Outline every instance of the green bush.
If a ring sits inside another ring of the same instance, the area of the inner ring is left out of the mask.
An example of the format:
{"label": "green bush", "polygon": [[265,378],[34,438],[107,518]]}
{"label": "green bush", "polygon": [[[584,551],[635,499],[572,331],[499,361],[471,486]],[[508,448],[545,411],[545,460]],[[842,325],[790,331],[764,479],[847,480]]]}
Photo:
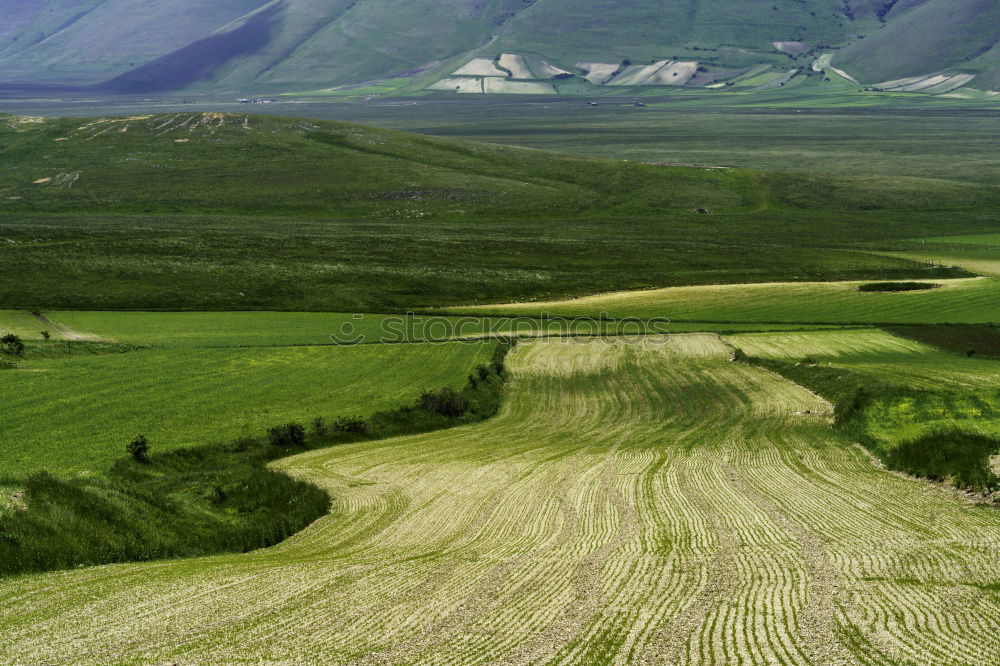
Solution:
{"label": "green bush", "polygon": [[423,409],[446,417],[453,418],[461,417],[468,411],[470,406],[467,398],[460,393],[449,387],[445,387],[434,391],[423,391],[418,400],[418,406]]}
{"label": "green bush", "polygon": [[140,463],[148,463],[149,446],[146,436],[140,435],[139,437],[131,442],[126,446],[126,450],[133,460]]}
{"label": "green bush", "polygon": [[940,286],[932,283],[914,282],[878,282],[876,283],[867,283],[858,286],[857,290],[861,292],[901,292],[936,289]]}
{"label": "green bush", "polygon": [[937,480],[950,480],[955,486],[985,492],[996,490],[1000,485],[1000,480],[990,469],[990,457],[1000,452],[1000,440],[977,433],[951,428],[932,431],[916,439],[903,442],[887,451],[884,457],[886,463],[890,468]]}
{"label": "green bush", "polygon": [[362,417],[358,416],[340,416],[332,423],[332,429],[337,432],[358,435],[365,435],[369,434],[370,428],[368,421]]}
{"label": "green bush", "polygon": [[12,356],[21,357],[24,355],[25,349],[25,345],[17,334],[9,333],[1,337],[0,338],[0,343],[4,352]]}
{"label": "green bush", "polygon": [[305,447],[306,435],[305,428],[300,424],[294,422],[270,428],[267,433],[269,443],[276,448]]}

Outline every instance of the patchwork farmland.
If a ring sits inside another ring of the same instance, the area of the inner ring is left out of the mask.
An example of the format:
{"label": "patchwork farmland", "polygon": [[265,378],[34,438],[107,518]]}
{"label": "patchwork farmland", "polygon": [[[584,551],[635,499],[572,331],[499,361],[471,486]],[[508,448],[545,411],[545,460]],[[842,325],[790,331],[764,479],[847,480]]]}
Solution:
{"label": "patchwork farmland", "polygon": [[320,450],[283,460],[279,468],[324,487],[334,498],[332,513],[280,546],[253,554],[153,564],[133,564],[16,579],[0,584],[0,651],[5,661],[250,663],[304,660],[328,663],[472,662],[533,663],[991,663],[998,646],[997,552],[1000,517],[880,470],[860,450],[829,430],[830,404],[772,373],[730,362],[731,350],[712,334],[605,343],[528,342],[513,353],[507,402],[494,421],[441,433]]}
{"label": "patchwork farmland", "polygon": [[[0,664],[93,664],[995,664],[1000,653],[1000,296],[995,212],[1000,193],[969,157],[957,175],[870,177],[621,162],[427,137],[333,122],[186,111],[74,120],[4,117],[1,126],[0,239]],[[533,85],[558,74],[546,60],[508,53],[453,66],[453,78],[500,86]],[[674,60],[637,77],[697,74]],[[759,71],[746,84],[767,86],[773,72]]]}

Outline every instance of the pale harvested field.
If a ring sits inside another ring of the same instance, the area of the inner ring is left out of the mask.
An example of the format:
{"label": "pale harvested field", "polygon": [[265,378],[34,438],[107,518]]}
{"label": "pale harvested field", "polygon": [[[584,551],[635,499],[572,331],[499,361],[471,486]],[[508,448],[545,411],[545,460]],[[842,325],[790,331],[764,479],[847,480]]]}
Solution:
{"label": "pale harvested field", "polygon": [[491,77],[483,79],[483,92],[489,94],[554,94],[555,90],[550,83],[539,81],[515,81]]}
{"label": "pale harvested field", "polygon": [[524,56],[509,54],[502,54],[499,59],[499,66],[510,71],[513,79],[530,80],[536,78],[532,73]]}
{"label": "pale harvested field", "polygon": [[453,75],[466,76],[506,77],[507,73],[497,68],[493,60],[488,58],[475,58],[453,72]]}
{"label": "pale harvested field", "polygon": [[799,387],[762,370],[729,362],[729,349],[711,334],[610,343],[552,341],[523,343],[508,360],[513,374],[505,407],[492,422],[438,433],[315,451],[281,462],[283,469],[326,487],[335,499],[333,513],[277,547],[247,555],[104,567],[29,577],[0,584],[0,664],[420,663],[425,664],[631,663],[722,664],[981,664],[997,663],[1000,608],[997,585],[1000,514],[964,505],[922,484],[877,470],[862,452],[834,435],[827,424],[829,406]]}
{"label": "pale harvested field", "polygon": [[579,62],[574,66],[588,72],[585,77],[589,82],[595,85],[605,85],[621,67],[618,63],[607,63]]}
{"label": "pale harvested field", "polygon": [[437,81],[428,87],[428,90],[446,90],[460,93],[483,94],[483,78],[461,77],[463,78],[448,78]]}

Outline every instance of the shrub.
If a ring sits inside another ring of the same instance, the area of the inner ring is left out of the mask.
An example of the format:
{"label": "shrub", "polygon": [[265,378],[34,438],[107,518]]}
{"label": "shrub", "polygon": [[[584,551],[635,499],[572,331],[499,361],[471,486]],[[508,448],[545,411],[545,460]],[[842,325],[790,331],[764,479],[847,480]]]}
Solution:
{"label": "shrub", "polygon": [[268,430],[268,441],[272,446],[284,448],[291,447],[305,447],[305,429],[301,424],[295,423],[289,423],[282,425],[273,427]]}
{"label": "shrub", "polygon": [[254,439],[247,437],[240,437],[233,441],[229,450],[236,453],[243,453],[249,451],[255,443]]}
{"label": "shrub", "polygon": [[360,435],[365,435],[369,433],[370,427],[368,421],[360,416],[340,416],[333,422],[332,427],[337,432]]}
{"label": "shrub", "polygon": [[940,286],[932,283],[912,282],[880,282],[876,283],[868,283],[859,285],[857,289],[860,292],[900,292],[935,289]]}
{"label": "shrub", "polygon": [[313,420],[312,429],[313,435],[317,438],[323,438],[327,437],[329,433],[329,429],[326,424],[324,418],[318,417]]}
{"label": "shrub", "polygon": [[140,436],[128,444],[126,448],[127,451],[134,461],[141,463],[145,463],[149,462],[149,445],[145,436],[141,435]]}
{"label": "shrub", "polygon": [[906,441],[889,450],[885,457],[886,463],[892,468],[916,475],[939,480],[951,479],[955,486],[981,491],[989,491],[1000,487],[1000,481],[990,468],[990,457],[1000,451],[1000,441],[984,435],[952,428],[935,430],[913,440]]}
{"label": "shrub", "polygon": [[47,330],[43,330],[40,332],[42,337],[45,341],[49,341],[51,338],[51,333]]}
{"label": "shrub", "polygon": [[25,346],[21,339],[16,335],[12,333],[9,333],[0,338],[0,343],[3,347],[3,351],[10,355],[19,357],[24,356]]}
{"label": "shrub", "polygon": [[469,400],[448,386],[434,391],[423,391],[418,400],[418,406],[423,409],[450,418],[456,418],[465,414],[469,409]]}

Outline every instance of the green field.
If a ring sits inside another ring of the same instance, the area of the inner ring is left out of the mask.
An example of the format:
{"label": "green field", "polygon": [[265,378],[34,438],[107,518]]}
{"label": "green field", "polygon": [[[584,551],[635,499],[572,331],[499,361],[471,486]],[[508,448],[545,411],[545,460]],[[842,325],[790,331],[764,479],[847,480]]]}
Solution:
{"label": "green field", "polygon": [[17,477],[43,469],[61,474],[99,471],[124,455],[126,443],[143,433],[158,451],[228,441],[241,436],[261,436],[265,428],[290,421],[310,423],[314,417],[366,416],[411,402],[424,389],[463,385],[474,366],[489,359],[493,345],[452,343],[423,345],[362,345],[351,347],[282,347],[262,349],[152,349],[97,355],[77,354],[25,361],[18,370],[4,371],[5,407],[0,417],[4,446],[4,475]]}
{"label": "green field", "polygon": [[982,358],[968,358],[963,355],[943,351],[878,330],[857,330],[790,333],[766,333],[727,336],[726,341],[752,356],[797,361],[808,358],[819,364],[831,364],[858,373],[868,374],[881,380],[916,389],[994,389],[1000,389],[1000,364],[996,359]]}
{"label": "green field", "polygon": [[834,324],[895,323],[1000,323],[1000,290],[996,280],[987,278],[938,282],[940,287],[924,291],[898,292],[858,292],[859,282],[801,283],[784,283],[679,287],[656,290],[601,294],[573,300],[489,305],[455,309],[462,312],[478,314],[577,316],[596,316],[601,313],[614,317],[660,317],[682,321],[734,321],[826,323]]}
{"label": "green field", "polygon": [[665,344],[604,344],[524,343],[511,360],[513,376],[508,402],[495,421],[440,433],[317,451],[281,462],[280,468],[325,487],[335,498],[333,513],[278,547],[247,555],[116,566],[16,579],[0,584],[0,653],[7,662],[37,661],[118,664],[171,660],[191,664],[302,660],[341,664],[363,657],[389,662],[491,660],[573,663],[650,660],[687,663],[802,662],[983,664],[994,659],[998,514],[968,506],[875,468],[863,453],[829,429],[824,401],[769,372],[729,362],[729,352],[714,336],[674,336]]}
{"label": "green field", "polygon": [[[990,470],[992,457],[1000,454],[1000,388],[1000,360],[974,357],[935,348],[877,330],[732,335],[726,338],[728,343],[750,357],[772,361],[764,365],[838,402],[838,426],[851,437],[861,441],[894,469],[936,477],[941,481],[965,486],[980,483],[971,479],[984,478],[986,486],[998,479]],[[959,432],[990,438],[994,443],[985,460],[975,455],[966,460],[957,449],[943,453],[943,446],[963,440]],[[920,461],[899,456],[901,450],[920,453]],[[916,329],[922,337],[935,338],[926,334],[931,327]],[[955,327],[960,334],[967,327]],[[907,326],[892,330],[908,331]]]}
{"label": "green field", "polygon": [[[41,329],[46,326],[55,341],[78,340],[132,346],[151,346],[159,348],[184,348],[307,346],[433,342],[516,336],[534,337],[555,336],[627,335],[640,333],[731,332],[831,328],[823,325],[651,321],[647,320],[604,321],[594,318],[551,319],[457,316],[445,316],[419,313],[389,314],[298,312],[180,312],[48,311],[42,314],[50,322],[45,324],[23,311],[0,310],[0,334],[13,332],[28,340],[41,340]],[[32,346],[28,353],[36,356],[62,352],[67,347],[50,344]],[[83,353],[95,347],[91,345],[75,348]]]}
{"label": "green field", "polygon": [[[23,357],[0,351],[0,662],[7,664],[454,664],[992,664],[1000,648],[1000,469],[1000,239],[995,216],[1000,204],[991,114],[918,116],[887,109],[870,113],[704,112],[705,136],[692,134],[697,117],[650,98],[650,107],[580,108],[558,119],[566,103],[490,107],[430,100],[406,110],[358,104],[327,107],[453,137],[437,138],[335,122],[193,111],[69,120],[0,116],[0,330],[27,342]],[[580,157],[458,140],[475,137],[547,148],[573,148]],[[139,433],[147,437],[153,453],[125,453]],[[745,168],[705,169],[729,154]]]}
{"label": "green field", "polygon": [[[0,123],[0,190],[0,298],[7,308],[383,311],[482,302],[563,297],[613,290],[690,284],[881,278],[954,277],[963,273],[935,269],[919,261],[871,253],[888,243],[941,234],[940,215],[947,213],[954,231],[990,233],[1000,192],[995,186],[946,179],[869,178],[734,170],[723,171],[618,162],[431,138],[336,123],[188,112],[127,118]],[[109,150],[123,157],[108,161]]]}

